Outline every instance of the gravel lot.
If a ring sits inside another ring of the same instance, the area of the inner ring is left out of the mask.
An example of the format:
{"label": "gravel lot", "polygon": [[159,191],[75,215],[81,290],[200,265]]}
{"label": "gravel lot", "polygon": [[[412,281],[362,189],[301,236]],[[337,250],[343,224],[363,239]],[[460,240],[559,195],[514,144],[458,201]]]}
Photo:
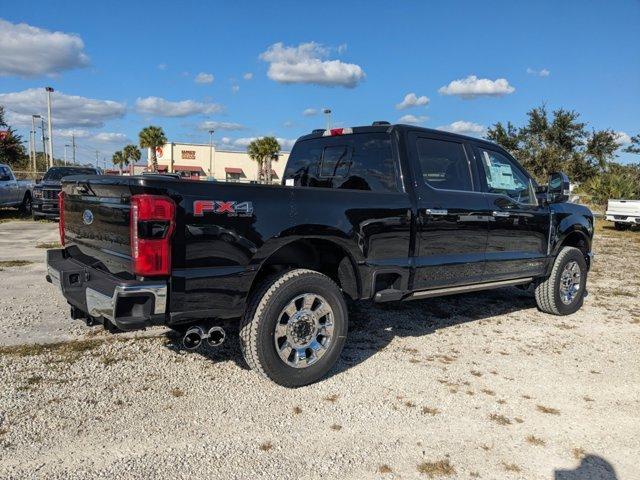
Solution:
{"label": "gravel lot", "polygon": [[[144,336],[109,335],[69,319],[67,305],[53,286],[45,282],[42,243],[58,241],[56,222],[4,221],[0,218],[0,403],[0,479],[171,478],[212,478],[235,479],[377,478],[594,479],[639,479],[640,472],[640,233],[599,229],[595,247],[597,261],[590,275],[588,300],[582,310],[571,317],[553,317],[537,312],[531,292],[509,289],[401,304],[362,305],[352,312],[350,334],[341,362],[329,378],[312,386],[290,391],[263,380],[245,368],[235,336],[219,349],[187,353],[162,329],[147,330]],[[16,259],[34,263],[10,266]]]}

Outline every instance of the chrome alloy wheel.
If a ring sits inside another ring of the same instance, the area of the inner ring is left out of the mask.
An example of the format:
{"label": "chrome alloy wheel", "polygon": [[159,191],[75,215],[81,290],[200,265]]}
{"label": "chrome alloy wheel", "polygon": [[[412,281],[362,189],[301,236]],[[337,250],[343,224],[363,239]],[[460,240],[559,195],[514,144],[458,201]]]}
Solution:
{"label": "chrome alloy wheel", "polygon": [[326,352],[333,338],[334,324],[334,313],[326,299],[319,295],[311,293],[306,293],[296,297],[281,311],[276,324],[274,337],[275,347],[281,359],[288,365],[295,368],[304,368],[315,364]]}
{"label": "chrome alloy wheel", "polygon": [[581,278],[581,273],[579,265],[576,261],[570,261],[565,266],[560,279],[560,297],[562,302],[567,305],[571,304],[580,290]]}

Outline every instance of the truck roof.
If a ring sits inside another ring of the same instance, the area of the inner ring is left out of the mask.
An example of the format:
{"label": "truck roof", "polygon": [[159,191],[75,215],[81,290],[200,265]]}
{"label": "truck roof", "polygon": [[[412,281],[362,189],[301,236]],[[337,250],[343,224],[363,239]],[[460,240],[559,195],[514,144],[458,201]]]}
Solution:
{"label": "truck roof", "polygon": [[[496,143],[488,140],[459,134],[445,131],[405,124],[388,124],[386,125],[378,125],[360,126],[352,127],[353,133],[390,133],[393,131],[416,131],[433,134],[444,137],[455,139],[471,141],[488,145],[496,146]],[[318,129],[311,133],[298,138],[298,141],[306,140],[310,139],[323,138],[324,129]]]}

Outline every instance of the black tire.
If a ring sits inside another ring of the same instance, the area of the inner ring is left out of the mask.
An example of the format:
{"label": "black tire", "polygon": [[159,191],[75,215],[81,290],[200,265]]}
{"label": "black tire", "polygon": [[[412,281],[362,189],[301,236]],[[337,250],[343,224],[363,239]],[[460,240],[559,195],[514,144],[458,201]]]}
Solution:
{"label": "black tire", "polygon": [[44,217],[41,215],[39,215],[34,213],[32,214],[32,218],[34,221],[38,221],[43,219]]}
{"label": "black tire", "polygon": [[26,215],[31,215],[32,213],[32,200],[31,195],[27,192],[24,197],[22,203],[19,208],[20,212]]}
{"label": "black tire", "polygon": [[619,222],[615,222],[614,224],[614,228],[617,230],[621,231],[626,230],[630,227],[630,225],[625,223]]}
{"label": "black tire", "polygon": [[[240,344],[243,355],[248,365],[256,372],[282,386],[295,388],[313,383],[325,376],[338,360],[346,339],[348,328],[348,313],[346,304],[340,288],[328,277],[318,272],[304,269],[295,269],[267,278],[251,296],[240,326]],[[281,358],[276,349],[276,324],[280,322],[281,312],[295,299],[305,294],[318,295],[327,302],[332,311],[333,325],[333,333],[327,346],[316,362],[310,365],[298,368],[289,365]]]}
{"label": "black tire", "polygon": [[[537,281],[535,285],[535,296],[538,307],[542,312],[558,315],[569,315],[574,313],[581,308],[586,291],[587,271],[588,273],[587,264],[583,254],[579,249],[572,247],[564,247],[560,252],[556,258],[551,273],[547,278]],[[576,282],[578,289],[573,298],[562,300],[561,290],[562,276],[565,268],[574,261],[580,273],[579,282]]]}

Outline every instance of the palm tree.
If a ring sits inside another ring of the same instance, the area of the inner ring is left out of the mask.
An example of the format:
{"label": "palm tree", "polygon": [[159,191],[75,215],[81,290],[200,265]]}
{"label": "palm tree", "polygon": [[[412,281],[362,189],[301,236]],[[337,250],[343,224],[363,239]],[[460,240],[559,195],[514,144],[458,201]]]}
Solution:
{"label": "palm tree", "polygon": [[121,151],[115,151],[112,157],[112,163],[119,168],[119,174],[122,175],[122,167],[125,162],[125,158],[123,152]]}
{"label": "palm tree", "polygon": [[152,166],[152,170],[157,173],[157,160],[156,149],[161,146],[167,143],[167,139],[162,128],[157,126],[148,126],[141,130],[139,134],[139,143],[142,148],[151,148]]}
{"label": "palm tree", "polygon": [[130,144],[125,146],[123,150],[124,162],[124,166],[128,166],[132,163],[136,163],[141,157],[141,153],[139,149],[134,144]]}
{"label": "palm tree", "polygon": [[267,183],[271,183],[271,162],[272,158],[276,158],[280,150],[280,146],[275,137],[264,137],[253,140],[247,147],[247,152],[250,158],[258,163],[259,175],[258,181],[263,181]]}

